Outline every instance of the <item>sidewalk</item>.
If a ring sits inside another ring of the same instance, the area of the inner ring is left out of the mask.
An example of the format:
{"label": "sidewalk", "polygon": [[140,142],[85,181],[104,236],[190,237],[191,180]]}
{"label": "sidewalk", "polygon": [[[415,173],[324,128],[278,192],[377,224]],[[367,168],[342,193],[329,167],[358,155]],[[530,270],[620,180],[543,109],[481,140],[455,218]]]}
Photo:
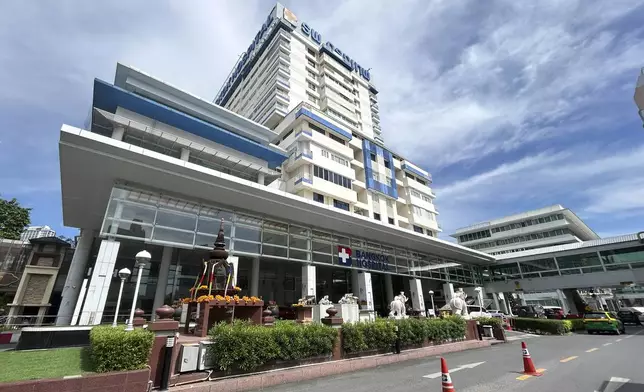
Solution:
{"label": "sidewalk", "polygon": [[170,388],[172,392],[188,391],[193,392],[217,392],[221,391],[232,392],[239,392],[252,390],[289,383],[293,383],[344,373],[415,359],[419,359],[447,353],[491,346],[491,340],[470,340],[459,342],[408,350],[406,350],[399,354],[386,354],[335,361],[276,370],[242,376],[222,378],[212,381],[194,383]]}

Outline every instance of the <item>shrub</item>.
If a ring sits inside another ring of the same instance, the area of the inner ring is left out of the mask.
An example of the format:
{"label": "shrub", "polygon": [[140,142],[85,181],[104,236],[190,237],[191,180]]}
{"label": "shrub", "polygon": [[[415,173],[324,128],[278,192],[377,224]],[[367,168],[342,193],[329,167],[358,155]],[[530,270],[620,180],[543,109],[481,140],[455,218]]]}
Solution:
{"label": "shrub", "polygon": [[213,344],[209,346],[209,353],[216,367],[223,371],[228,371],[236,368],[245,371],[250,371],[273,360],[296,360],[318,356],[331,354],[337,334],[335,329],[320,324],[302,325],[287,321],[279,321],[271,328],[251,324],[246,321],[236,321],[232,324],[222,323],[217,324],[208,332]]}
{"label": "shrub", "polygon": [[90,331],[90,343],[91,353],[96,372],[122,371],[143,369],[147,366],[154,339],[154,333],[144,329],[138,328],[132,331],[125,331],[123,327],[97,326]]}
{"label": "shrub", "polygon": [[342,325],[343,345],[344,351],[351,353],[379,349],[386,349],[392,347],[396,340],[396,325],[398,329],[398,333],[402,344],[420,344],[426,340],[436,343],[442,343],[450,339],[459,340],[464,337],[466,329],[466,321],[460,317],[456,316],[442,319],[433,319],[425,318],[417,319],[413,318],[401,320],[393,320],[379,319],[375,322],[348,324]]}
{"label": "shrub", "polygon": [[[539,319],[537,318],[514,318],[514,324],[517,329],[530,330],[543,332],[557,335],[561,335],[572,331],[575,327],[579,328],[579,323],[573,324],[572,320]],[[583,320],[582,322],[582,328],[583,326]]]}
{"label": "shrub", "polygon": [[502,325],[502,321],[500,318],[492,317],[476,317],[478,318],[473,318],[477,321],[482,325],[489,325],[495,327],[501,327]]}
{"label": "shrub", "polygon": [[585,326],[583,320],[584,319],[567,319],[566,321],[570,322],[571,324],[571,329],[572,331],[576,331],[585,330]]}

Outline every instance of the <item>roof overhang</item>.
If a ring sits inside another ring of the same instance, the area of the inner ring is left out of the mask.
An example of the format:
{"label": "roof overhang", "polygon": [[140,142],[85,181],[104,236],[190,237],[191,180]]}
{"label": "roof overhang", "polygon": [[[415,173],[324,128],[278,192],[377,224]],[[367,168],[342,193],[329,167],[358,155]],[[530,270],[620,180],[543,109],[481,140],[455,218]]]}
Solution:
{"label": "roof overhang", "polygon": [[117,183],[170,193],[185,198],[219,205],[274,219],[295,222],[344,235],[360,237],[398,246],[450,261],[473,264],[487,264],[494,261],[493,256],[442,240],[395,228],[358,215],[327,206],[284,192],[138,147],[100,135],[68,126],[62,126],[59,145],[63,212],[63,221],[66,226],[93,229],[100,228],[112,187]]}

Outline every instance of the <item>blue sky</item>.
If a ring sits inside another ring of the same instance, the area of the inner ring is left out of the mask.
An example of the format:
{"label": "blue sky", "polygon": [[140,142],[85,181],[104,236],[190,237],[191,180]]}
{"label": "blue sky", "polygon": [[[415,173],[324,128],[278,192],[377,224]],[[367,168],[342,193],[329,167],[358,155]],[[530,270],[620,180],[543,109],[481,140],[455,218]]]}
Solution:
{"label": "blue sky", "polygon": [[[368,69],[378,87],[385,142],[391,148],[432,172],[444,237],[458,227],[501,216],[558,203],[571,208],[603,237],[644,229],[644,130],[633,101],[634,86],[644,61],[644,1],[543,0],[539,1],[418,0],[378,1],[283,1],[287,7]],[[0,194],[33,208],[32,224],[48,224],[62,234],[73,235],[77,230],[63,227],[57,140],[62,122],[81,127],[89,112],[93,77],[112,81],[117,60],[200,96],[212,99],[235,62],[254,36],[274,4],[270,1],[126,1],[92,2],[80,1],[34,2],[11,0],[0,3],[0,165]]]}

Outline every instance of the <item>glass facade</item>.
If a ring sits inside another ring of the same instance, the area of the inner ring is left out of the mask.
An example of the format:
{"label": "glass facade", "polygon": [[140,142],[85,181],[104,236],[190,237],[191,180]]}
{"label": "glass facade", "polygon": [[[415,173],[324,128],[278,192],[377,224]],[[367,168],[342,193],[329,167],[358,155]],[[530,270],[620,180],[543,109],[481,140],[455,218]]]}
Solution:
{"label": "glass facade", "polygon": [[208,250],[212,248],[222,217],[224,221],[226,245],[232,255],[268,258],[272,259],[333,266],[339,268],[350,268],[339,264],[338,246],[350,247],[354,252],[361,251],[385,255],[388,261],[385,272],[400,275],[457,282],[473,285],[481,282],[475,266],[448,263],[444,259],[358,238],[344,236],[286,222],[281,222],[228,210],[215,206],[181,199],[158,193],[117,186],[113,188],[101,231],[101,237],[113,237],[117,239],[141,241],[151,244],[190,250]]}

